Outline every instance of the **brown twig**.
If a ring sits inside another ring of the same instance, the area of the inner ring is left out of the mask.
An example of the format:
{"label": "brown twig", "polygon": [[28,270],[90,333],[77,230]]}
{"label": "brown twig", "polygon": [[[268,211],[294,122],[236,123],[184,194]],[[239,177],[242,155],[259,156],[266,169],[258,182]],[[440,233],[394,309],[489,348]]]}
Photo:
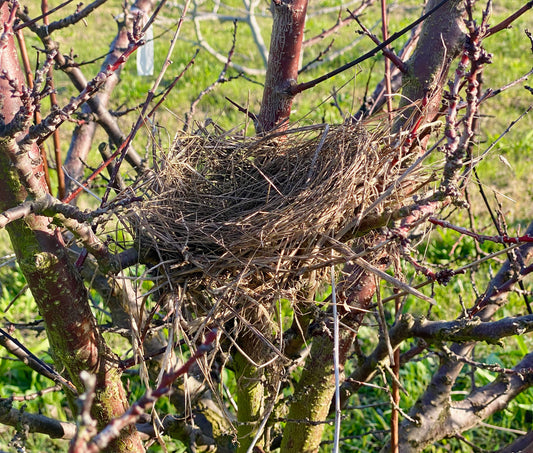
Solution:
{"label": "brown twig", "polygon": [[500,31],[509,27],[512,22],[513,22],[522,15],[526,12],[533,7],[533,1],[529,1],[517,11],[507,18],[498,24],[494,26],[487,29],[483,37],[488,37]]}
{"label": "brown twig", "polygon": [[[44,34],[49,35],[57,30],[71,26],[84,19],[100,6],[104,4],[107,0],[96,0],[84,7],[83,9],[77,8],[76,12],[73,14],[57,21],[53,22],[48,25],[43,25],[38,28],[37,32],[39,35]],[[36,21],[42,18],[47,18],[50,13],[54,12],[71,2],[67,1],[45,14],[44,12],[39,18],[27,21],[19,26],[21,28],[31,26],[33,30],[36,31],[34,25]]]}
{"label": "brown twig", "polygon": [[[65,197],[65,179],[62,164],[63,162],[61,154],[60,139],[59,131],[57,128],[53,133],[53,142],[55,163],[57,175],[58,191],[58,197],[61,199]],[[48,70],[47,84],[50,89],[50,100],[52,109],[56,109],[58,106],[58,101],[54,86],[53,71],[53,66],[50,66]],[[41,0],[41,8],[43,15],[43,21],[45,26],[49,27],[49,16],[47,15],[48,7],[48,0]],[[46,157],[42,160],[46,162]],[[44,168],[48,168],[47,164]]]}
{"label": "brown twig", "polygon": [[[302,46],[305,48],[311,46],[315,44],[338,31],[339,29],[348,24],[352,21],[354,16],[350,13],[348,16],[341,20],[340,11],[338,16],[337,21],[333,26],[326,30],[324,30],[319,34],[302,42]],[[361,14],[366,8],[372,4],[376,0],[364,0],[360,5],[354,12],[355,16]]]}
{"label": "brown twig", "polygon": [[[23,32],[20,30],[16,30],[16,35],[19,46],[20,51],[26,77],[26,81],[30,89],[33,89],[34,83],[33,75],[29,58],[26,46]],[[43,144],[39,145],[44,171],[44,176],[50,193],[52,189],[49,173],[48,163],[45,148]],[[34,111],[35,123],[40,123],[42,118],[39,110]]]}
{"label": "brown twig", "polygon": [[55,7],[32,19],[16,25],[15,27],[15,31],[17,31],[21,30],[26,27],[28,27],[34,24],[40,20],[63,8],[74,0],[66,0],[66,1]]}
{"label": "brown twig", "polygon": [[320,51],[318,55],[310,61],[303,65],[302,66],[298,71],[299,75],[305,72],[306,71],[315,63],[322,61],[323,57],[332,49],[334,43],[333,39],[329,44],[324,50]]}
{"label": "brown twig", "polygon": [[466,228],[462,227],[456,226],[444,220],[440,220],[434,217],[430,217],[428,220],[433,224],[456,231],[462,234],[473,238],[477,241],[481,242],[487,241],[504,244],[517,244],[529,242],[533,242],[533,236],[529,235],[518,236],[516,237],[511,237],[507,235],[497,235],[491,236],[479,234],[471,231]]}
{"label": "brown twig", "polygon": [[136,422],[143,413],[154,404],[157,400],[171,391],[173,382],[179,377],[187,373],[193,364],[207,352],[209,351],[217,336],[217,330],[212,330],[206,335],[204,343],[201,344],[196,351],[182,366],[175,370],[164,374],[158,387],[152,391],[148,391],[138,400],[120,417],[114,419],[101,431],[87,443],[84,442],[71,445],[69,453],[97,453],[106,447],[111,441],[115,439],[120,431],[125,427]]}
{"label": "brown twig", "polygon": [[[386,57],[385,61],[390,60],[403,74],[407,73],[407,67],[405,63],[391,50],[387,46],[382,49],[382,54]],[[349,10],[348,11],[361,28],[366,35],[378,46],[382,44],[378,38],[364,25],[356,15]],[[388,41],[388,31],[384,23],[382,30],[383,34],[383,41]],[[386,20],[386,15],[382,20]],[[390,80],[390,74],[389,77]]]}
{"label": "brown twig", "polygon": [[152,109],[148,114],[147,117],[151,117],[165,100],[168,95],[178,82],[192,65],[195,63],[195,60],[199,52],[197,48],[193,56],[178,76],[176,76],[168,86],[158,95],[162,97],[161,98]]}
{"label": "brown twig", "polygon": [[237,25],[236,19],[233,23],[234,29],[233,27],[232,43],[231,47],[227,55],[227,59],[225,64],[218,77],[214,82],[200,92],[194,101],[191,103],[189,111],[185,116],[185,122],[183,128],[184,131],[187,131],[190,125],[190,123],[195,113],[196,107],[203,97],[212,91],[220,84],[227,82],[226,74],[232,60],[233,55],[235,50],[236,43]]}

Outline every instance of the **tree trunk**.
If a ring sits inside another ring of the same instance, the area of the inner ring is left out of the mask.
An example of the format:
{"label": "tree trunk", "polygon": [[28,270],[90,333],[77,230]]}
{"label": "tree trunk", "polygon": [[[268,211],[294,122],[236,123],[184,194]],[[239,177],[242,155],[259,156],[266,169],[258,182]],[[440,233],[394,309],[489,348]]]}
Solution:
{"label": "tree trunk", "polygon": [[[402,99],[401,106],[408,106],[429,96],[428,103],[426,110],[427,120],[431,121],[438,112],[440,105],[442,91],[446,82],[451,63],[461,50],[464,39],[464,26],[463,22],[464,8],[464,0],[450,0],[424,21],[418,43],[411,57],[406,63],[408,72],[403,77]],[[401,122],[400,127],[406,126],[402,123],[411,116],[413,109],[407,109],[399,118]],[[426,7],[427,12],[434,7],[442,0],[428,0]]]}
{"label": "tree trunk", "polygon": [[[80,393],[84,390],[79,374],[83,369],[97,375],[96,399],[91,411],[99,426],[104,426],[113,418],[122,414],[128,405],[116,363],[99,332],[88,302],[88,295],[80,275],[69,259],[59,231],[51,226],[49,218],[30,215],[22,219],[12,222],[7,227],[18,262],[33,295],[40,313],[43,318],[53,355],[59,370],[65,371]],[[13,94],[10,82],[21,86],[24,78],[20,69],[12,35],[8,35],[0,54],[0,64],[6,76],[0,79],[0,93],[3,99],[1,125],[5,133],[0,142],[0,209],[4,210],[16,206],[25,200],[29,194],[32,198],[49,192],[42,174],[42,164],[39,151],[35,144],[20,150],[15,138],[16,130],[9,134],[10,123],[23,108],[21,98]],[[144,448],[133,426],[128,429],[109,447],[108,451],[119,452],[143,452]],[[8,24],[9,6],[6,1],[0,8],[0,23]],[[22,136],[28,131],[21,130]]]}
{"label": "tree trunk", "polygon": [[271,41],[265,85],[261,107],[256,124],[257,133],[265,133],[274,129],[286,127],[290,116],[293,98],[289,90],[292,85],[296,84],[304,34],[304,27],[308,0],[273,0],[272,6],[274,21],[273,21]]}

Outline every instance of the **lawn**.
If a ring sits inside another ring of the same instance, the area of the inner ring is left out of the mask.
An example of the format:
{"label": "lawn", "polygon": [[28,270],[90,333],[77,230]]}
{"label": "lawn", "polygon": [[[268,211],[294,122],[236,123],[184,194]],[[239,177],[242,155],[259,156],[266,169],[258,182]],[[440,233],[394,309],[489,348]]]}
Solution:
{"label": "lawn", "polygon": [[[493,206],[500,202],[511,234],[526,229],[533,213],[533,162],[531,119],[530,115],[517,123],[486,156],[478,168],[478,174]],[[321,84],[316,89],[297,98],[292,111],[295,124],[340,123],[346,115],[357,111],[368,87],[372,88],[382,77],[383,56],[378,56]],[[225,65],[202,48],[192,66],[167,97],[150,130],[144,129],[135,142],[136,149],[149,151],[154,136],[163,152],[169,148],[177,131],[181,130],[191,104],[204,89],[217,81]],[[261,100],[263,76],[242,74],[231,66],[224,77],[228,80],[218,85],[198,103],[192,129],[213,122],[224,130],[247,128],[248,135],[254,132],[249,119],[229,102],[228,98],[252,112],[258,112]],[[390,405],[383,404],[389,397],[382,389],[366,388],[350,401],[355,410],[346,412],[342,425],[345,451],[377,451],[389,427]],[[121,0],[110,0],[82,25],[65,29],[57,37],[62,53],[74,50],[77,62],[90,62],[81,66],[88,78],[95,75],[116,31],[113,17],[121,12]],[[493,62],[484,73],[483,89],[502,87],[528,72],[532,68],[531,45],[523,30],[531,23],[531,14],[525,14],[508,29],[485,41],[488,51],[493,54]],[[138,107],[145,99],[163,62],[181,10],[177,2],[169,2],[154,26],[156,75],[148,77],[138,76],[134,57],[126,63],[110,107],[117,112]],[[486,102],[482,109],[475,152],[479,156],[531,105],[531,94],[520,83]],[[4,312],[4,324],[38,321],[37,309],[11,253],[6,232],[0,235],[4,257],[0,263],[0,307]],[[490,450],[515,438],[517,432],[529,430],[533,419],[533,392],[528,391],[516,398],[508,408],[487,420],[486,425],[464,434],[481,449]],[[303,64],[314,59],[334,39],[333,48],[325,57],[340,49],[349,48],[332,61],[325,62],[302,74],[300,80],[310,80],[352,60],[372,48],[371,40],[358,34],[357,24],[351,23],[305,51],[302,57]],[[421,237],[416,249],[431,263],[462,266],[479,252],[472,241],[450,231],[436,230],[428,237]],[[2,351],[0,365],[0,385],[2,397],[13,396],[18,399],[41,392],[51,386],[49,381]],[[460,294],[473,294],[488,282],[494,269],[487,263],[475,276],[455,279],[445,288],[435,286],[434,292],[449,303],[434,308],[431,315],[436,319],[454,319],[461,311]],[[405,387],[400,406],[407,411],[425,387],[439,359],[431,352],[401,369],[401,380]],[[160,89],[168,86],[193,57],[198,45],[194,22],[189,17],[185,21]],[[475,356],[504,367],[511,366],[533,347],[532,336],[510,337],[498,348],[483,346],[476,347]],[[261,70],[264,66],[250,29],[244,22],[238,22],[233,63]],[[232,45],[234,25],[231,20],[203,20],[201,26],[204,38],[222,55],[227,55]],[[37,398],[13,403],[19,408],[25,403],[28,411],[66,420],[71,414],[60,393],[52,392]],[[339,13],[345,17],[344,9],[332,0],[325,0],[313,7],[306,28],[306,37],[313,37],[335,22]],[[34,354],[47,362],[52,362],[41,326],[37,323],[14,333]],[[421,4],[410,0],[391,4],[390,32],[401,29],[420,14]],[[455,392],[459,396],[474,383],[479,386],[493,380],[497,374],[487,370],[467,371],[459,379]],[[26,443],[27,452],[66,451],[66,442],[29,434]],[[490,229],[491,221],[476,185],[472,183],[469,188],[477,229]],[[65,74],[56,69],[54,78],[61,106],[75,93]],[[255,9],[266,48],[271,21],[267,2],[263,0]],[[516,1],[495,1],[492,23],[497,23],[516,8]],[[14,430],[0,424],[0,449],[16,452],[12,441]],[[374,5],[361,19],[379,35],[379,5]],[[220,5],[218,13],[225,16],[241,15],[242,2],[232,0]],[[426,451],[469,451],[466,445],[450,439]],[[377,334],[375,325],[369,324],[358,334],[362,347],[370,347]],[[90,292],[99,321],[105,323],[109,318],[102,301],[94,290]],[[514,295],[505,309],[509,314],[525,313],[523,298]],[[61,150],[66,154],[73,125],[67,124],[61,131]],[[126,377],[131,383],[132,400],[143,391],[133,373]],[[427,314],[410,297],[403,308],[411,313]],[[135,113],[119,117],[121,126],[127,133],[134,120]],[[26,37],[28,48],[39,47],[39,42],[28,33]],[[458,211],[450,219],[464,225],[468,220]],[[27,5],[31,14],[38,15],[38,2],[32,1]],[[491,243],[483,243],[479,251],[489,253],[495,250]],[[198,3],[204,12],[213,8],[212,2]],[[170,444],[169,451],[183,451],[185,446]],[[100,131],[94,145],[107,139]],[[333,439],[333,430],[330,426],[325,441]],[[96,151],[88,166],[93,166],[98,160]],[[402,37],[393,48],[400,49],[405,41]],[[406,276],[416,278],[406,267]],[[464,299],[463,303],[469,307],[473,301]],[[324,443],[324,451],[330,451],[329,443]],[[155,444],[149,451],[161,451]],[[64,13],[54,13],[53,21]],[[500,430],[491,429],[489,425],[498,425]],[[62,2],[53,0],[50,8]],[[130,348],[124,340],[124,353]],[[66,11],[71,12],[74,6],[67,6]],[[413,345],[405,344],[403,352]],[[383,285],[384,294],[390,290]]]}

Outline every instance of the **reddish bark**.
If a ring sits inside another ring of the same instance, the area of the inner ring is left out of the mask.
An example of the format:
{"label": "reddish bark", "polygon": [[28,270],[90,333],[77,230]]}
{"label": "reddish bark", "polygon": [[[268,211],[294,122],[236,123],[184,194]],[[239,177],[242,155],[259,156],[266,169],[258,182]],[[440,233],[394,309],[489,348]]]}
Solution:
{"label": "reddish bark", "polygon": [[[50,345],[59,370],[65,370],[80,392],[84,389],[78,374],[84,369],[97,375],[96,398],[92,414],[102,427],[113,418],[120,415],[127,409],[128,405],[114,360],[100,334],[88,303],[87,291],[79,274],[70,261],[59,231],[51,228],[49,218],[32,215],[13,222],[7,227],[17,259],[45,323]],[[34,197],[49,193],[42,171],[42,163],[39,151],[35,144],[23,148],[19,147],[14,132],[10,133],[9,124],[17,115],[23,105],[21,98],[13,93],[9,80],[22,88],[24,77],[20,69],[12,34],[8,35],[5,47],[1,50],[0,63],[6,77],[0,79],[0,92],[3,101],[1,121],[4,134],[0,141],[0,209],[4,210],[20,204],[29,195]],[[125,431],[109,451],[145,451],[133,428]],[[0,8],[0,23],[4,24],[9,16],[9,6],[6,1]],[[20,136],[26,134],[22,129]]]}
{"label": "reddish bark", "polygon": [[[426,110],[427,119],[431,121],[437,113],[440,106],[441,96],[450,66],[454,58],[458,56],[464,41],[464,27],[463,23],[464,7],[462,0],[450,0],[424,21],[418,44],[412,56],[407,62],[407,74],[403,75],[402,106],[406,106],[423,99],[429,94],[430,98]],[[432,10],[441,0],[428,0],[425,10]],[[403,114],[404,118],[409,118],[413,110],[409,109]],[[400,127],[406,127],[402,123]]]}
{"label": "reddish bark", "polygon": [[280,127],[286,127],[289,119],[294,96],[290,91],[291,87],[296,85],[301,53],[308,0],[273,0],[272,5],[274,19],[272,29],[272,33],[269,57],[262,103],[257,119],[256,129],[258,133],[264,133]]}

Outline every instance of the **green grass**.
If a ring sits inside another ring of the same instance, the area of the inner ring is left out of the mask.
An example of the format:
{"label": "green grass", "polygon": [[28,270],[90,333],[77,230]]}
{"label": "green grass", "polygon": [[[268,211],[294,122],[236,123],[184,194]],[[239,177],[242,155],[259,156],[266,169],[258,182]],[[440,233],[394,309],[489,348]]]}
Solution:
{"label": "green grass", "polygon": [[[502,203],[512,232],[526,227],[531,218],[533,193],[531,141],[530,118],[517,124],[482,162],[478,171],[493,204],[495,195]],[[295,99],[293,119],[305,124],[320,122],[338,123],[343,119],[331,102],[332,90],[338,91],[337,100],[344,113],[356,111],[361,103],[368,78],[370,87],[382,78],[382,56],[371,71],[373,62],[368,61],[329,80],[312,91]],[[157,115],[164,149],[182,126],[185,113],[200,91],[217,79],[224,65],[202,50],[193,66],[167,98],[164,108]],[[512,28],[486,40],[486,47],[494,56],[494,64],[487,67],[483,88],[499,88],[530,70],[529,43],[523,31],[531,19],[530,13],[517,21]],[[245,123],[246,118],[226,101],[225,96],[257,113],[262,97],[261,77],[253,76],[251,81],[242,78],[220,85],[200,102],[195,118],[201,123],[208,117],[228,129]],[[87,20],[87,27],[70,27],[56,35],[62,51],[67,53],[72,47],[78,55],[77,61],[88,61],[106,53],[116,30],[112,15],[120,12],[121,0],[111,0]],[[343,442],[343,451],[378,451],[388,434],[368,432],[388,430],[390,407],[383,405],[346,412],[343,422],[342,437],[354,437]],[[519,84],[486,103],[480,123],[480,144],[476,151],[480,154],[531,102],[529,94]],[[435,265],[458,267],[466,263],[475,252],[473,241],[450,231],[438,229],[418,247],[420,254]],[[5,358],[8,353],[0,353],[0,382],[2,397],[28,395],[50,386],[50,382],[27,368],[24,364]],[[133,58],[122,71],[120,83],[111,102],[112,108],[133,107],[143,102],[156,77],[138,77]],[[468,307],[473,303],[472,280],[456,276],[446,288],[435,286],[435,298],[443,302],[431,311],[432,319],[452,319],[461,313],[459,294],[467,294],[463,301]],[[401,368],[401,378],[408,395],[402,395],[401,406],[407,411],[425,388],[437,366],[436,357],[430,355]],[[476,358],[512,367],[533,345],[530,335],[505,339],[501,347],[481,345],[476,349]],[[516,398],[505,411],[494,415],[486,422],[506,428],[529,430],[533,417],[532,392],[528,391]],[[172,58],[173,62],[163,79],[161,87],[167,86],[189,61],[196,48],[190,41],[195,39],[192,22],[186,21]],[[68,415],[65,401],[59,393],[53,393],[25,403],[28,411],[66,420]],[[25,284],[17,266],[0,268],[0,308],[4,309]],[[516,435],[481,427],[464,435],[482,448],[493,449],[511,441]],[[234,62],[260,68],[261,63],[250,41],[250,30],[240,23]],[[156,23],[154,35],[164,33],[155,43],[156,69],[164,59],[172,32],[164,30],[179,18],[180,10],[165,9],[165,22]],[[334,62],[323,65],[301,76],[300,81],[313,79],[353,59],[372,48],[370,41],[364,38],[351,50]],[[24,322],[38,318],[35,305],[29,293],[24,293],[3,318],[13,322]],[[213,22],[209,33],[203,32],[222,55],[230,50],[233,26],[231,22]],[[30,434],[26,450],[34,452],[66,451],[66,442]],[[45,335],[23,331],[25,346],[51,364]],[[386,402],[389,397],[382,391],[365,387],[353,398],[352,405],[357,406]],[[419,13],[419,2],[401,2],[410,10],[391,15],[391,32],[399,30]],[[313,36],[335,20],[337,12],[310,18],[306,25],[306,36]],[[481,229],[495,233],[477,192],[472,187],[474,210]],[[61,71],[56,71],[56,85],[62,106],[76,93]],[[336,48],[340,48],[358,37],[354,23],[334,35]],[[376,328],[362,327],[358,337],[367,352],[377,339]],[[425,451],[471,451],[455,440],[445,440]],[[495,5],[494,25],[516,7],[516,2],[506,0]],[[515,295],[503,310],[503,316],[524,312],[523,300]],[[428,306],[408,297],[404,311],[426,316]],[[476,287],[481,290],[491,276],[488,263],[474,277]],[[13,435],[13,429],[0,426],[0,447],[6,450]],[[494,378],[495,374],[478,370],[475,374],[476,385],[482,385]],[[379,15],[376,5],[362,18],[367,26],[373,26]],[[466,371],[453,390],[463,392],[471,387]],[[101,61],[82,67],[88,78],[95,76]],[[62,130],[62,141],[65,152],[73,125],[67,124]],[[145,391],[132,377],[132,401]],[[127,133],[132,125],[132,115],[120,118],[122,129]],[[268,47],[269,18],[260,18]],[[282,308],[284,326],[290,322],[289,308],[285,302]],[[135,144],[138,149],[143,150],[148,139],[141,133]],[[303,61],[308,62],[319,52],[315,49],[304,52]],[[26,34],[28,46],[41,47],[37,40]],[[481,246],[486,253],[495,250],[494,244],[486,243]],[[30,13],[37,14],[38,2],[29,2]],[[466,224],[460,213],[453,218],[454,222]],[[99,323],[108,320],[104,313],[98,312]],[[498,156],[503,156],[512,165],[510,170]],[[7,235],[2,231],[1,243],[8,244]],[[106,137],[100,132],[94,147]],[[161,411],[167,410],[166,401],[159,403]],[[329,426],[326,438],[332,439],[333,431]],[[227,5],[238,7],[240,2],[232,0]],[[184,447],[176,443],[174,451],[183,451]],[[330,42],[327,38],[318,48],[322,49]],[[265,1],[260,7],[266,15],[267,5]],[[237,76],[236,71],[230,68],[228,76]],[[225,377],[230,385],[232,376],[229,371]],[[327,0],[323,5],[335,5],[334,0]],[[155,444],[149,451],[162,451]],[[101,303],[97,295],[92,294],[97,304]],[[51,8],[59,4],[58,0],[50,3]],[[23,404],[17,401],[14,407],[21,408]],[[403,40],[394,45],[400,49]]]}

